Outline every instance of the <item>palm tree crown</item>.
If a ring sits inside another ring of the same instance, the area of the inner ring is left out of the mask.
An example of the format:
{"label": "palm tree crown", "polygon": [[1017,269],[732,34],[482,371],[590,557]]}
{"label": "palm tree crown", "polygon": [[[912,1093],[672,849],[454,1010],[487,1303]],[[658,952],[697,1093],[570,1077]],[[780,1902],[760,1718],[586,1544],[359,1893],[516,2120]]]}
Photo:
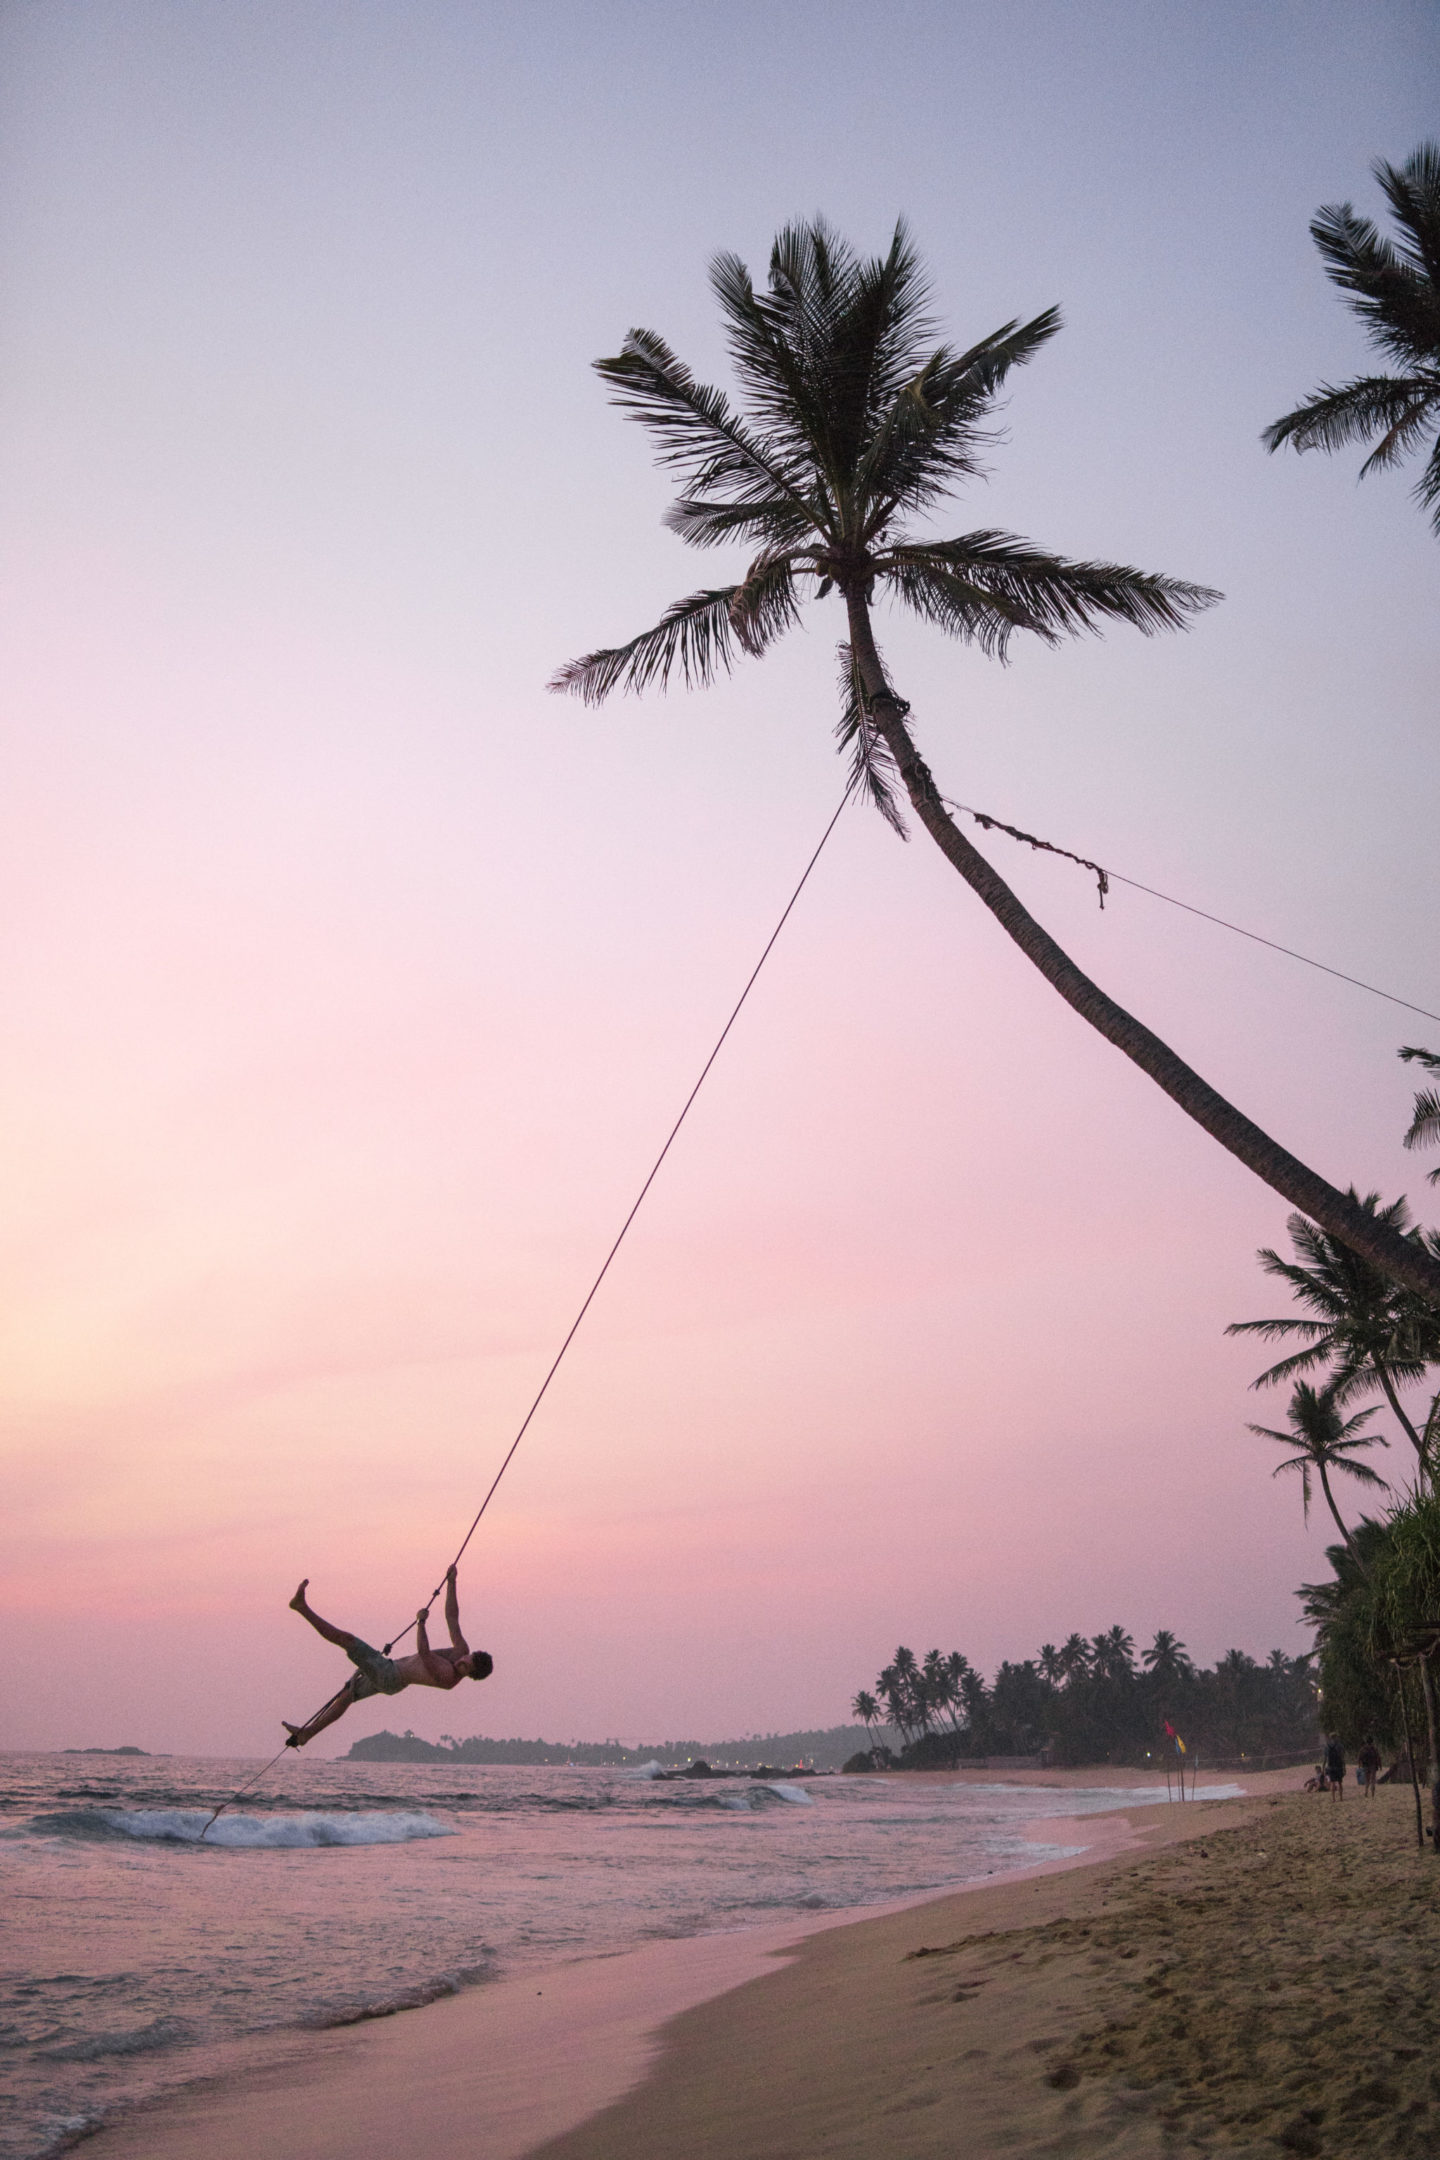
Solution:
{"label": "palm tree crown", "polygon": [[1371,342],[1398,372],[1357,377],[1339,386],[1322,385],[1304,403],[1265,430],[1262,439],[1271,452],[1288,443],[1299,452],[1317,448],[1332,452],[1352,443],[1376,443],[1361,469],[1362,476],[1396,464],[1437,430],[1415,492],[1440,534],[1440,251],[1440,144],[1424,143],[1399,168],[1378,160],[1372,169],[1391,207],[1399,238],[1387,239],[1348,203],[1323,206],[1309,227],[1331,281],[1348,297]]}
{"label": "palm tree crown", "polygon": [[1329,1483],[1329,1472],[1342,1471],[1367,1486],[1383,1486],[1385,1481],[1367,1464],[1354,1459],[1359,1452],[1377,1444],[1387,1445],[1382,1436],[1362,1431],[1378,1405],[1342,1421],[1334,1387],[1318,1389],[1301,1380],[1295,1385],[1287,1411],[1287,1430],[1281,1431],[1252,1424],[1247,1429],[1296,1450],[1272,1474],[1295,1471],[1301,1474],[1304,1515],[1308,1523],[1312,1471],[1319,1479],[1325,1500],[1348,1548],[1352,1537],[1340,1514]]}
{"label": "palm tree crown", "polygon": [[[1397,1388],[1422,1378],[1437,1349],[1437,1317],[1434,1310],[1303,1216],[1291,1215],[1288,1226],[1296,1257],[1289,1262],[1267,1247],[1257,1254],[1264,1271],[1288,1284],[1295,1299],[1312,1317],[1296,1315],[1230,1324],[1227,1335],[1256,1334],[1268,1340],[1301,1338],[1303,1346],[1261,1373],[1254,1386],[1273,1386],[1321,1366],[1329,1367],[1329,1393],[1339,1405],[1378,1386],[1417,1452],[1425,1457],[1421,1438],[1399,1399]],[[1373,1192],[1358,1203],[1378,1220],[1411,1237],[1408,1207],[1403,1197],[1385,1206]]]}
{"label": "palm tree crown", "polygon": [[1080,1015],[1145,1071],[1184,1111],[1283,1196],[1398,1276],[1440,1299],[1440,1261],[1376,1221],[1258,1128],[1078,968],[960,829],[919,752],[876,643],[870,612],[877,593],[986,653],[1003,657],[1016,632],[1051,642],[1120,621],[1147,633],[1178,628],[1219,596],[1206,587],[1104,561],[1069,560],[990,527],[939,540],[915,532],[913,521],[982,469],[997,398],[1011,371],[1031,360],[1059,329],[1058,310],[1007,323],[964,350],[936,341],[923,269],[902,223],[884,255],[864,261],[821,221],[790,226],[776,240],[763,290],[734,255],[717,256],[711,270],[744,409],[698,379],[654,331],[631,330],[618,356],[595,363],[620,407],[646,430],[682,489],[666,520],[690,546],[744,545],[750,562],[739,582],[698,590],[675,602],[654,626],[622,645],[593,651],[561,668],[551,685],[597,704],[616,691],[709,683],[741,654],[760,655],[799,620],[802,598],[834,593],[846,608],[838,737],[851,754],[854,780],[899,830],[898,785],[929,835],[1033,964]]}
{"label": "palm tree crown", "polygon": [[1153,1642],[1142,1654],[1142,1663],[1154,1681],[1160,1684],[1171,1684],[1192,1674],[1194,1667],[1186,1646],[1171,1630],[1159,1629]]}
{"label": "palm tree crown", "polygon": [[[670,607],[655,627],[621,646],[593,652],[561,669],[551,685],[598,703],[614,690],[665,686],[677,669],[687,687],[706,685],[733,665],[736,649],[757,657],[798,620],[801,597],[860,586],[869,601],[878,587],[920,617],[998,657],[1018,630],[1052,642],[1115,618],[1146,631],[1175,627],[1220,596],[1207,588],[1105,562],[1071,561],[989,527],[949,539],[916,538],[907,522],[982,471],[995,401],[1011,370],[1029,361],[1061,326],[1053,306],[1024,324],[1014,319],[963,352],[936,342],[920,260],[901,221],[885,256],[865,263],[820,220],[786,228],[774,242],[768,289],[759,292],[739,258],[721,253],[710,270],[747,411],[698,381],[659,336],[632,329],[618,357],[595,363],[620,407],[647,429],[684,490],[664,520],[688,544],[702,548],[740,541],[756,551],[740,583],[695,592]],[[843,713],[838,731],[877,806],[898,826],[892,767],[872,724],[849,647],[842,646]]]}

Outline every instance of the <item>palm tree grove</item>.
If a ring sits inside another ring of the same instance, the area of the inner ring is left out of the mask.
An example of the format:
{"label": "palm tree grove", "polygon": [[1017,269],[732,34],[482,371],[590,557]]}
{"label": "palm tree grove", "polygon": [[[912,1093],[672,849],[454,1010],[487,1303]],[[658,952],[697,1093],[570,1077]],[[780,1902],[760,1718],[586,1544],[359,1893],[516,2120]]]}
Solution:
{"label": "palm tree grove", "polygon": [[871,1737],[870,1746],[851,1760],[850,1768],[934,1769],[999,1758],[1044,1759],[1051,1766],[1110,1763],[1140,1766],[1179,1759],[1174,1734],[1184,1740],[1187,1760],[1214,1766],[1309,1758],[1316,1730],[1316,1683],[1312,1658],[1275,1650],[1265,1664],[1234,1648],[1211,1670],[1198,1669],[1176,1634],[1162,1628],[1138,1658],[1133,1637],[1119,1624],[1093,1638],[1072,1632],[1061,1645],[1046,1644],[1029,1660],[1002,1663],[989,1683],[960,1652],[929,1651],[921,1658],[902,1644],[869,1689],[858,1692],[851,1708]]}

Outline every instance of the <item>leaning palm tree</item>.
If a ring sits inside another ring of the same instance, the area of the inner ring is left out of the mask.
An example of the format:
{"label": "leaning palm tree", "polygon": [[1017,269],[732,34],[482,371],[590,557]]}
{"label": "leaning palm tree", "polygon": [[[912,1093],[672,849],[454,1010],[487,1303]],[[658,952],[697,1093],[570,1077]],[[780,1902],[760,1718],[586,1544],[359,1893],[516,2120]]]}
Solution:
{"label": "leaning palm tree", "polygon": [[597,704],[618,690],[708,685],[743,653],[758,657],[799,620],[802,597],[835,595],[845,611],[847,638],[840,648],[840,742],[851,752],[853,781],[897,829],[904,830],[897,786],[943,853],[1041,973],[1074,1009],[1162,1087],[1192,1118],[1283,1196],[1399,1278],[1440,1298],[1440,1262],[1402,1239],[1272,1140],[1087,977],[1030,914],[958,826],[914,743],[907,702],[894,690],[876,642],[872,606],[881,594],[946,633],[1001,659],[1018,634],[1053,642],[1118,621],[1148,633],[1179,628],[1219,596],[1204,587],[1106,562],[1069,560],[990,527],[939,540],[915,532],[912,521],[980,471],[997,397],[1012,370],[1031,361],[1060,327],[1057,309],[1008,323],[963,351],[935,341],[922,265],[902,225],[885,255],[865,262],[820,221],[788,227],[776,241],[763,291],[733,254],[718,255],[710,272],[748,411],[700,381],[653,330],[631,330],[618,356],[595,363],[618,405],[649,432],[682,490],[665,521],[694,547],[744,544],[751,560],[739,582],[698,591],[674,603],[654,627],[620,646],[594,651],[560,669],[551,686]]}
{"label": "leaning palm tree", "polygon": [[1435,436],[1414,492],[1440,535],[1440,144],[1424,143],[1398,168],[1379,160],[1371,167],[1391,207],[1399,238],[1387,239],[1348,203],[1323,206],[1309,227],[1330,279],[1347,296],[1371,343],[1397,372],[1361,376],[1339,386],[1321,385],[1303,404],[1267,428],[1261,438],[1271,453],[1287,444],[1302,452],[1310,449],[1337,450],[1352,443],[1375,443],[1360,475],[1393,466]]}
{"label": "leaning palm tree", "polygon": [[1302,1481],[1304,1520],[1308,1523],[1312,1494],[1312,1474],[1318,1478],[1326,1504],[1348,1549],[1355,1551],[1351,1534],[1338,1509],[1330,1484],[1330,1472],[1343,1472],[1365,1486],[1384,1487],[1385,1481],[1367,1464],[1355,1459],[1362,1450],[1386,1443],[1381,1435],[1362,1430],[1380,1406],[1375,1405],[1344,1421],[1333,1388],[1318,1389],[1301,1380],[1295,1385],[1287,1411],[1287,1430],[1282,1431],[1251,1424],[1249,1431],[1296,1450],[1272,1473],[1277,1476],[1288,1471],[1298,1471]]}
{"label": "leaning palm tree", "polygon": [[[1289,1316],[1230,1324],[1228,1335],[1256,1334],[1267,1340],[1300,1338],[1304,1345],[1259,1375],[1253,1386],[1273,1386],[1322,1365],[1329,1369],[1329,1392],[1342,1404],[1378,1386],[1425,1467],[1428,1459],[1425,1439],[1401,1403],[1397,1388],[1419,1380],[1440,1353],[1440,1317],[1431,1305],[1410,1295],[1348,1245],[1294,1214],[1287,1223],[1296,1257],[1289,1262],[1267,1247],[1257,1253],[1264,1271],[1288,1284],[1294,1297],[1313,1317]],[[1408,1207],[1403,1197],[1383,1207],[1374,1192],[1358,1202],[1367,1214],[1403,1233],[1409,1225]]]}

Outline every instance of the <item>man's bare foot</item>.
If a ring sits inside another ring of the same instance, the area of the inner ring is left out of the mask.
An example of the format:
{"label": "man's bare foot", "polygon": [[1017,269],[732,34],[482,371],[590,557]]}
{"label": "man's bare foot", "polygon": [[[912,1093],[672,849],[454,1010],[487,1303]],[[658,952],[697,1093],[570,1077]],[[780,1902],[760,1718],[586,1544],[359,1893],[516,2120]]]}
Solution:
{"label": "man's bare foot", "polygon": [[289,1608],[302,1613],[306,1610],[306,1599],[305,1594],[308,1587],[308,1578],[304,1578],[289,1602]]}
{"label": "man's bare foot", "polygon": [[299,1748],[305,1744],[304,1733],[304,1728],[282,1719],[281,1722],[289,1736],[285,1744],[288,1747]]}

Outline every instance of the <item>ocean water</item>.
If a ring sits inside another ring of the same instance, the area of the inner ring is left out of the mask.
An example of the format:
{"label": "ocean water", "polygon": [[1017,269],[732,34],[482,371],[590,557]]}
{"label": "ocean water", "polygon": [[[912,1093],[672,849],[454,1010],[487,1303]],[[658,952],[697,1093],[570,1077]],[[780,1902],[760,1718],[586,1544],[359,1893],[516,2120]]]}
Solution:
{"label": "ocean water", "polygon": [[252,2054],[265,2036],[392,2014],[507,1973],[635,1944],[898,1900],[1060,1855],[1024,1836],[1027,1823],[1156,1801],[1153,1789],[1062,1790],[881,1776],[759,1782],[659,1782],[636,1771],[294,1762],[201,1837],[209,1811],[254,1765],[210,1759],[0,1755],[0,2160],[25,2160],[64,2149],[120,2108]]}

